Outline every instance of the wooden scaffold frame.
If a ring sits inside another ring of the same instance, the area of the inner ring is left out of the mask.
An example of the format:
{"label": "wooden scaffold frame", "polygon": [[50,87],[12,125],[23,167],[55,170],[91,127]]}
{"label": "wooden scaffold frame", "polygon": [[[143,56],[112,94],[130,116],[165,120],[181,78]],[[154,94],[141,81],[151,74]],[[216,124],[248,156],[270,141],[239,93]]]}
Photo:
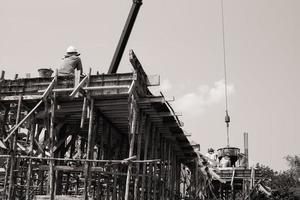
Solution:
{"label": "wooden scaffold frame", "polygon": [[147,87],[158,84],[150,81],[132,50],[130,56],[130,61],[134,69],[134,73],[92,75],[91,69],[87,76],[61,77],[56,75],[52,78],[30,78],[11,80],[6,80],[3,75],[0,82],[0,114],[1,153],[0,158],[4,174],[1,194],[3,199],[39,199],[47,197],[52,200],[62,198],[62,194],[86,200],[91,199],[111,199],[115,200],[124,199],[182,199],[180,185],[182,165],[194,168],[194,159],[196,155],[183,130],[176,114],[163,96],[153,96]]}

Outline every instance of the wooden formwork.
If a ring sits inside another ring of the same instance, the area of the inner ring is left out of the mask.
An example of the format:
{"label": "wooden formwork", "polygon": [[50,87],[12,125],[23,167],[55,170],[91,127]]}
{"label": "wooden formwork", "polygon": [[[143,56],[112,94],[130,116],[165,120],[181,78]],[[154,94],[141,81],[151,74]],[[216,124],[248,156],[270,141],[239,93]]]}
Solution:
{"label": "wooden formwork", "polygon": [[133,73],[92,75],[91,71],[86,77],[75,76],[65,77],[56,76],[49,78],[31,78],[7,80],[2,76],[0,83],[0,99],[1,169],[3,169],[0,187],[3,199],[66,199],[73,195],[74,198],[89,199],[181,199],[182,195],[180,187],[182,178],[181,171],[183,166],[193,168],[196,155],[192,147],[182,129],[179,121],[173,110],[163,96],[153,96],[147,87],[151,84],[140,63],[131,50],[130,61],[134,69]]}
{"label": "wooden formwork", "polygon": [[256,185],[259,183],[262,178],[261,173],[260,171],[254,168],[236,167],[229,167],[227,168],[217,168],[215,171],[220,177],[224,182],[222,183],[218,181],[213,181],[214,187],[214,193],[218,198],[223,199],[230,199],[234,200],[245,199],[250,199],[251,193],[256,189]]}

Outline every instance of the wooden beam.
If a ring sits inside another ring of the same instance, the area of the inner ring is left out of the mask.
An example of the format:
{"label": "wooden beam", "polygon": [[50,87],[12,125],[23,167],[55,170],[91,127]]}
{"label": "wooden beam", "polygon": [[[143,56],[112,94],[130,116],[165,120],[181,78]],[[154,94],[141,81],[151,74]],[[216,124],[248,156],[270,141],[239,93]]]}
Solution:
{"label": "wooden beam", "polygon": [[162,96],[158,96],[152,97],[154,96],[150,96],[148,97],[144,97],[139,99],[138,104],[140,105],[144,104],[159,103],[165,103],[166,101],[164,97]]}
{"label": "wooden beam", "polygon": [[38,107],[42,104],[43,100],[47,100],[46,99],[52,90],[55,85],[57,80],[57,76],[55,76],[50,84],[42,96],[42,100],[40,100],[32,110],[22,119],[20,123],[16,124],[17,125],[13,127],[9,134],[3,141],[6,142],[19,127],[29,118],[27,117],[30,117]]}
{"label": "wooden beam", "polygon": [[51,82],[47,88],[44,92],[42,96],[42,100],[44,100],[45,101],[49,95],[53,90],[54,86],[56,85],[57,79],[57,75],[56,75]]}
{"label": "wooden beam", "polygon": [[[128,85],[119,85],[117,86],[96,86],[86,87],[82,87],[82,89],[87,91],[98,90],[116,89],[128,89],[131,87]],[[52,92],[71,92],[75,89],[71,88],[57,88],[52,90],[54,91]],[[43,92],[46,90],[38,90],[38,92]]]}
{"label": "wooden beam", "polygon": [[54,153],[58,150],[61,145],[65,143],[65,141],[70,135],[70,133],[65,135],[64,134],[63,138],[60,138],[56,145],[53,147],[53,151]]}
{"label": "wooden beam", "polygon": [[28,119],[41,104],[42,103],[42,99],[41,102],[40,100],[33,109],[20,121],[22,122],[20,122],[14,126],[8,135],[3,141],[6,142],[13,134],[24,122]]}
{"label": "wooden beam", "polygon": [[75,97],[84,84],[86,84],[89,79],[89,77],[87,76],[83,78],[81,82],[77,85],[69,96],[73,98]]}

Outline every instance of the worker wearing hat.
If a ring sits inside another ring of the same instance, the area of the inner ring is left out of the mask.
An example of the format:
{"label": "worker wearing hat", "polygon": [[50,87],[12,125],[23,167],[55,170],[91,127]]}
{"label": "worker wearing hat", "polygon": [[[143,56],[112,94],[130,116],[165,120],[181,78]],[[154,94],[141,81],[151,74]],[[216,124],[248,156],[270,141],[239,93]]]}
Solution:
{"label": "worker wearing hat", "polygon": [[211,166],[215,166],[216,164],[217,156],[214,152],[214,149],[213,148],[209,148],[207,153],[204,155],[207,157],[208,161]]}
{"label": "worker wearing hat", "polygon": [[82,64],[81,60],[79,56],[80,54],[78,53],[76,48],[72,46],[69,46],[66,51],[66,54],[63,59],[62,65],[58,72],[60,76],[66,76],[73,75],[75,70],[75,69],[80,70],[81,75],[83,73]]}
{"label": "worker wearing hat", "polygon": [[227,151],[223,156],[220,161],[221,167],[231,167],[231,164],[230,155]]}
{"label": "worker wearing hat", "polygon": [[238,166],[241,167],[246,168],[247,166],[247,159],[245,154],[243,153],[239,153],[238,155],[238,159],[239,163],[238,161]]}

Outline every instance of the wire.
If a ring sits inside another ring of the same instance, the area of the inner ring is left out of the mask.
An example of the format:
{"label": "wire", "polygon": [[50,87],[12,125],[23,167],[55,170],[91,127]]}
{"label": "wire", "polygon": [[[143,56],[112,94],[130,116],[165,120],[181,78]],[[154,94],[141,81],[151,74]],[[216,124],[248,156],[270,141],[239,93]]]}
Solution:
{"label": "wire", "polygon": [[227,85],[227,74],[226,57],[226,51],[225,34],[224,15],[223,0],[221,0],[221,4],[222,20],[222,34],[223,50],[223,62],[224,70],[225,92],[225,100],[226,112],[228,109],[228,102]]}
{"label": "wire", "polygon": [[227,147],[229,147],[229,126],[230,118],[228,114],[228,95],[227,78],[227,73],[226,56],[226,51],[225,34],[225,30],[224,13],[224,9],[223,0],[221,0],[221,6],[222,24],[222,35],[223,53],[223,59],[224,73],[225,95],[225,114],[226,112],[225,120],[226,124],[227,140]]}

